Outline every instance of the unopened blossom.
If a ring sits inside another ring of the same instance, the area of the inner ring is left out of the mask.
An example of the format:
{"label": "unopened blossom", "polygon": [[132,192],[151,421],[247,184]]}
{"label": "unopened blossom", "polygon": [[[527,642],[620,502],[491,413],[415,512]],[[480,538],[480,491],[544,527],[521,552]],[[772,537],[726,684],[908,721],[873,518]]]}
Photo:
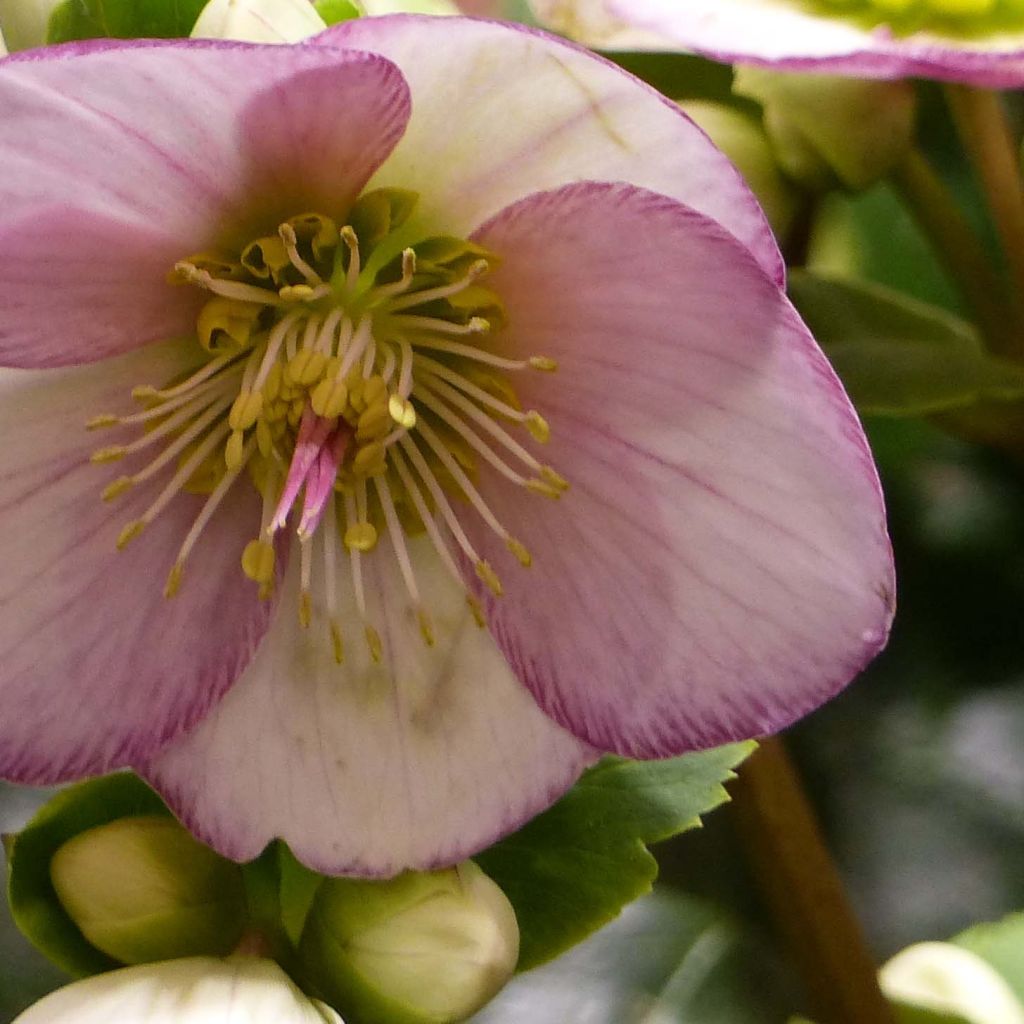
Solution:
{"label": "unopened blossom", "polygon": [[298,42],[325,29],[326,25],[309,0],[210,0],[202,10],[191,32],[192,38],[209,39],[223,39],[280,44]]}
{"label": "unopened blossom", "polygon": [[1,63],[0,306],[0,479],[0,774],[27,783],[53,782],[131,765],[154,783],[193,832],[233,859],[249,859],[280,835],[306,863],[326,871],[380,875],[458,862],[551,804],[602,751],[653,759],[779,729],[835,694],[884,644],[892,609],[892,566],[877,478],[859,424],[836,378],[782,292],[782,262],[761,211],[731,165],[675,106],[615,67],[541,33],[467,19],[399,16],[350,20],[297,47],[205,42],[84,43]]}
{"label": "unopened blossom", "polygon": [[57,0],[0,0],[0,57],[6,53],[44,45],[46,41],[46,33],[48,21],[52,12],[57,5]]}
{"label": "unopened blossom", "polygon": [[580,25],[598,27],[606,45],[629,47],[639,32],[651,40],[651,47],[691,50],[725,62],[764,64],[781,69],[818,71],[870,78],[928,77],[996,88],[1018,88],[1024,85],[1024,10],[1018,0],[531,0],[540,15],[565,21],[574,15]]}
{"label": "unopened blossom", "polygon": [[196,957],[146,964],[100,974],[69,985],[50,994],[16,1018],[14,1024],[199,1024],[343,1024],[342,1018],[326,1004],[307,998],[274,961],[237,956],[226,959]]}

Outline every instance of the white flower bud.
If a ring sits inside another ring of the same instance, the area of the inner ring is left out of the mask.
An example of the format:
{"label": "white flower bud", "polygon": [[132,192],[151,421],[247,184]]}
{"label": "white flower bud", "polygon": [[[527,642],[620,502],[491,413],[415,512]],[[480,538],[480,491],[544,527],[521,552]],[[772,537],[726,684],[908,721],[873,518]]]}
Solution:
{"label": "white flower bud", "polygon": [[223,39],[259,43],[295,43],[322,32],[327,26],[309,0],[210,0],[201,12],[191,33],[192,38]]}
{"label": "white flower bud", "polygon": [[781,172],[771,144],[763,127],[756,119],[724,104],[694,100],[681,102],[680,106],[708,135],[735,165],[759,200],[776,235],[783,239],[788,232],[799,203],[798,189]]}
{"label": "white flower bud", "polygon": [[909,1019],[916,1010],[956,1016],[973,1024],[1024,1024],[1024,1008],[1015,996],[1008,983],[988,963],[969,951],[948,943],[928,942],[912,946],[899,953],[880,970],[880,984],[887,998],[899,1008],[906,1008]]}
{"label": "white flower bud", "polygon": [[501,889],[470,861],[449,870],[425,873],[407,873],[389,881],[379,882],[331,878],[320,888],[299,945],[300,958],[313,986],[336,1007],[362,1024],[449,1024],[464,1020],[490,1000],[513,975],[518,958],[519,933],[514,911]]}
{"label": "white flower bud", "polygon": [[123,818],[81,833],[56,850],[50,865],[50,876],[61,903],[86,939],[98,949],[121,962],[133,964],[199,954],[226,954],[236,947],[246,923],[246,902],[240,869],[198,842],[174,820],[166,817]]}
{"label": "white flower bud", "polygon": [[137,966],[102,974],[68,985],[41,1000],[16,1019],[15,1024],[326,1024],[345,1024],[332,1009],[305,996],[274,961],[244,957],[218,958],[195,957]]}
{"label": "white flower bud", "polygon": [[13,52],[45,45],[48,21],[59,0],[0,0],[0,57],[8,51]]}
{"label": "white flower bud", "polygon": [[451,0],[358,0],[365,13],[372,16],[399,13],[406,13],[440,15],[456,15],[461,13],[459,7]]}
{"label": "white flower bud", "polygon": [[837,180],[849,189],[863,190],[889,174],[904,159],[914,142],[916,103],[913,85],[907,81],[870,81],[833,76],[784,73],[743,66],[736,68],[734,92],[760,102],[764,109],[764,123],[782,169],[794,180],[809,187],[821,188]]}

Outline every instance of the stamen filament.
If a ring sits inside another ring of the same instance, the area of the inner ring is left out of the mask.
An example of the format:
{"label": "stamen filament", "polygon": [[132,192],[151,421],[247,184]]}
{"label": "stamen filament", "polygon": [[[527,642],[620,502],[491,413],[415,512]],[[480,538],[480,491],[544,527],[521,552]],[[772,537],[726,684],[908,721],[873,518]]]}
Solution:
{"label": "stamen filament", "polygon": [[389,311],[394,312],[458,294],[465,290],[488,270],[488,264],[486,260],[479,260],[471,265],[464,277],[450,284],[420,291],[402,297],[389,304]]}

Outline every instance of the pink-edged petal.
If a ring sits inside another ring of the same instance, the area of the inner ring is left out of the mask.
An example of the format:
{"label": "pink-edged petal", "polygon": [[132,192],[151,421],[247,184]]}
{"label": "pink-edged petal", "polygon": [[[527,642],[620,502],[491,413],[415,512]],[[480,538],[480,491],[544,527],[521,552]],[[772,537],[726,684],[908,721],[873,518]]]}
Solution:
{"label": "pink-edged petal", "polygon": [[546,355],[559,361],[559,371],[516,379],[521,399],[549,419],[552,437],[542,454],[572,485],[558,504],[528,495],[496,474],[481,475],[481,491],[507,527],[533,553],[533,568],[523,571],[489,530],[467,516],[475,542],[501,575],[506,595],[496,600],[481,590],[492,629],[513,668],[552,717],[595,746],[633,756],[662,756],[778,730],[833,695],[881,648],[887,634],[893,602],[893,570],[879,486],[862,431],[837,379],[784,296],[737,243],[714,223],[665,197],[624,186],[584,184],[529,198],[502,213],[475,236],[504,259],[490,282],[507,303],[510,319],[501,350],[515,356]]}
{"label": "pink-edged petal", "polygon": [[[410,544],[417,579],[435,628],[436,645],[428,648],[386,541],[364,562],[370,620],[380,632],[384,653],[382,664],[372,662],[349,583],[338,610],[346,641],[344,664],[335,663],[321,594],[316,594],[314,620],[306,632],[297,625],[298,581],[294,568],[276,619],[258,655],[235,688],[193,733],[143,769],[195,834],[232,859],[251,859],[274,837],[283,837],[301,861],[322,872],[388,877],[405,868],[428,868],[454,863],[483,848],[548,805],[569,786],[593,756],[590,750],[546,718],[510,671],[491,636],[475,624],[460,587],[445,572],[433,550],[421,539]],[[347,558],[339,564],[340,579],[349,580]]]}
{"label": "pink-edged petal", "polygon": [[248,482],[236,487],[200,539],[188,563],[179,595],[171,601],[163,597],[164,582],[204,498],[182,494],[137,538],[119,553],[115,544],[122,526],[139,517],[169,478],[167,472],[112,503],[101,502],[100,491],[115,477],[146,463],[89,464],[89,453],[102,445],[122,440],[117,430],[88,434],[82,423],[90,415],[124,410],[133,384],[161,383],[185,367],[182,344],[147,348],[100,364],[55,371],[9,370],[0,373],[0,562],[5,567],[0,579],[0,776],[22,782],[45,783],[106,771],[152,753],[202,717],[243,670],[267,624],[268,612],[238,565],[244,544],[259,530],[259,501]]}
{"label": "pink-edged petal", "polygon": [[925,77],[958,81],[991,88],[1019,88],[1024,86],[1024,29],[958,35],[936,29],[900,35],[882,25],[872,29],[823,11],[819,13],[793,0],[641,0],[601,0],[609,16],[634,29],[654,34],[685,48],[724,62],[757,63],[793,70],[817,71],[873,78]]}
{"label": "pink-edged petal", "polygon": [[164,43],[95,43],[43,49],[5,59],[0,66],[2,198],[0,224],[0,365],[37,366],[86,362],[182,333],[195,323],[194,290],[172,287],[165,279],[174,262],[205,249],[246,240],[246,232],[273,231],[279,219],[313,208],[329,214],[344,212],[401,135],[410,109],[408,91],[399,71],[382,57],[323,48],[269,47],[201,41],[172,41]]}
{"label": "pink-edged petal", "polygon": [[533,192],[583,180],[628,181],[679,199],[720,222],[752,251],[765,270],[781,282],[785,270],[764,215],[736,170],[677,106],[618,67],[570,43],[525,27],[466,19],[395,15],[347,21],[310,40],[310,44],[352,46],[381,54],[398,64],[412,89],[413,111],[406,134],[371,184],[416,190],[421,196],[417,225],[427,231],[463,235],[509,204]]}

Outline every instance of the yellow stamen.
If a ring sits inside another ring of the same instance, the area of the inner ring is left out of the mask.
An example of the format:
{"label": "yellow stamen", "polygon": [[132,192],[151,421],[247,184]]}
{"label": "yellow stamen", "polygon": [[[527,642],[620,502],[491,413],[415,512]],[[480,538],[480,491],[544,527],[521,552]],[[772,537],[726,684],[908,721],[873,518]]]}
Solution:
{"label": "yellow stamen", "polygon": [[506,541],[507,548],[524,568],[529,568],[532,564],[532,556],[526,547],[518,540],[510,536]]}
{"label": "yellow stamen", "polygon": [[365,625],[364,634],[373,662],[379,664],[382,662],[383,650],[382,640],[376,630],[371,625]]}
{"label": "yellow stamen", "polygon": [[167,599],[172,599],[178,594],[182,581],[184,569],[184,564],[178,561],[171,569],[166,582],[164,590],[164,597]]}
{"label": "yellow stamen", "polygon": [[378,541],[378,533],[375,527],[368,522],[358,522],[348,527],[344,535],[343,541],[346,548],[364,553],[372,551]]}
{"label": "yellow stamen", "polygon": [[532,410],[526,413],[525,423],[526,427],[535,440],[545,445],[550,439],[550,428],[547,422],[538,412]]}
{"label": "yellow stamen", "polygon": [[478,577],[488,588],[495,597],[500,597],[503,593],[503,588],[500,579],[488,562],[481,560],[475,564],[475,570]]}
{"label": "yellow stamen", "polygon": [[136,483],[132,477],[122,476],[106,486],[101,494],[102,501],[111,502],[126,492]]}
{"label": "yellow stamen", "polygon": [[116,546],[118,550],[123,550],[131,541],[139,536],[144,530],[146,523],[142,520],[137,520],[125,525],[120,532],[116,542]]}
{"label": "yellow stamen", "polygon": [[243,571],[247,577],[257,583],[266,584],[272,583],[274,579],[276,556],[273,544],[263,540],[254,540],[249,543],[244,550],[241,563]]}

